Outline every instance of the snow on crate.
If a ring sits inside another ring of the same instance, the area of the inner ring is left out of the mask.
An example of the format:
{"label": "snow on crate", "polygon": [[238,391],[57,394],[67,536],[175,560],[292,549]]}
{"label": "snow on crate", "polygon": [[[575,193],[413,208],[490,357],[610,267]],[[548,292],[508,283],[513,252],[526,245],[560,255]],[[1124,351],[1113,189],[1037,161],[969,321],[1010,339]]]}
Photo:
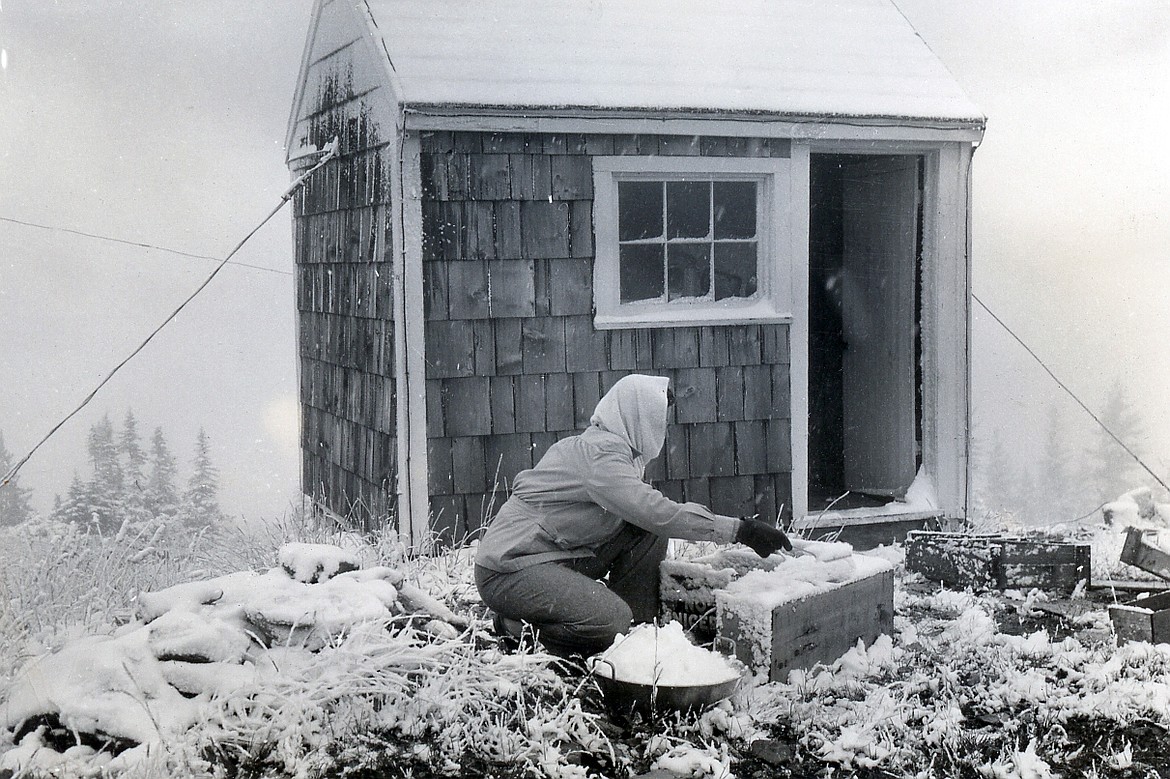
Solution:
{"label": "snow on crate", "polygon": [[661,627],[651,624],[644,624],[632,628],[628,634],[618,634],[609,648],[600,655],[594,665],[595,673],[620,681],[649,686],[678,687],[721,684],[739,678],[740,672],[723,656],[691,643],[680,624],[673,621]]}
{"label": "snow on crate", "polygon": [[777,682],[790,670],[836,659],[860,638],[870,642],[893,627],[893,564],[884,558],[854,553],[849,544],[800,541],[794,544],[798,557],[781,559],[771,570],[751,570],[715,593],[720,637],[732,643],[737,658],[763,677]]}
{"label": "snow on crate", "polygon": [[388,567],[354,568],[356,558],[341,548],[292,543],[279,551],[277,566],[265,572],[245,571],[138,595],[136,620],[117,629],[111,636],[85,636],[25,665],[3,696],[0,723],[17,746],[0,757],[0,771],[24,772],[49,769],[69,774],[118,769],[143,758],[153,747],[178,738],[206,716],[212,703],[250,688],[275,667],[290,668],[292,654],[304,660],[366,624],[383,631],[397,617],[400,625],[417,618],[426,631],[453,638],[467,622],[425,591],[407,584],[401,573]]}

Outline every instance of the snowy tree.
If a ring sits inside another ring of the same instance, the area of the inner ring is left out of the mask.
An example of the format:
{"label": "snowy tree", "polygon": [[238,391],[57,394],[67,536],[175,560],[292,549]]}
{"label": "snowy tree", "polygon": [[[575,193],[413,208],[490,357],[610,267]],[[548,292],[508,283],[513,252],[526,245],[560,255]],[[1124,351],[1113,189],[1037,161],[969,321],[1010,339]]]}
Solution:
{"label": "snowy tree", "polygon": [[[31,518],[34,513],[30,503],[31,497],[31,491],[24,488],[20,485],[18,476],[14,476],[7,484],[0,487],[0,526],[9,526],[19,524]],[[2,433],[0,433],[0,481],[2,481],[15,464],[15,460],[6,448]]]}
{"label": "snowy tree", "polygon": [[1144,433],[1142,420],[1130,403],[1122,383],[1115,381],[1099,417],[1104,426],[1112,432],[1112,436],[1104,430],[1098,430],[1092,447],[1088,453],[1090,488],[1098,502],[1113,499],[1125,491],[1147,483],[1148,476],[1134,458],[1112,437],[1115,436],[1131,450],[1136,452],[1138,443]]}
{"label": "snowy tree", "polygon": [[113,426],[107,414],[100,422],[91,428],[88,443],[90,461],[93,469],[93,478],[89,491],[89,510],[96,516],[99,527],[104,531],[116,531],[121,523],[124,511],[124,478]]}
{"label": "snowy tree", "polygon": [[1034,509],[1044,521],[1051,522],[1067,521],[1082,516],[1093,508],[1086,482],[1087,476],[1080,452],[1069,439],[1068,431],[1069,427],[1058,406],[1054,404],[1050,407],[1047,418],[1044,443],[1038,463],[1037,485],[1040,489],[1034,500]]}
{"label": "snowy tree", "polygon": [[201,528],[215,523],[224,518],[218,504],[218,471],[211,461],[209,440],[204,430],[200,429],[197,438],[192,474],[183,497],[182,513],[185,523],[191,528]]}
{"label": "snowy tree", "polygon": [[92,520],[93,511],[92,507],[93,497],[91,491],[92,483],[85,481],[75,472],[64,500],[58,495],[55,501],[55,506],[50,518],[56,521],[71,523],[84,527],[88,526]]}
{"label": "snowy tree", "polygon": [[141,522],[148,518],[145,471],[147,457],[141,446],[137,420],[132,411],[128,410],[125,417],[119,440],[119,452],[124,488],[123,501],[124,519]]}
{"label": "snowy tree", "polygon": [[1018,457],[1014,457],[1008,450],[999,434],[995,433],[992,438],[991,448],[986,458],[986,467],[983,481],[982,502],[989,510],[1022,515],[1026,509],[1026,476],[1022,475],[1015,464]]}
{"label": "snowy tree", "polygon": [[147,478],[145,490],[145,507],[151,516],[164,520],[174,518],[178,515],[179,505],[178,489],[176,484],[177,468],[175,459],[171,453],[161,427],[156,427],[152,438],[149,456],[149,474]]}

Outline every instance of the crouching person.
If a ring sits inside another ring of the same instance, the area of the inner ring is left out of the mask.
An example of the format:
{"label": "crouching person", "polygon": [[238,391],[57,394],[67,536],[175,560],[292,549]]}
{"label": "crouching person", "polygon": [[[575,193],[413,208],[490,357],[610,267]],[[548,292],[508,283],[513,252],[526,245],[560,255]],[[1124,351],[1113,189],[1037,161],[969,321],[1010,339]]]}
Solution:
{"label": "crouching person", "polygon": [[558,655],[591,654],[607,648],[617,634],[638,623],[654,621],[659,608],[659,568],[671,539],[749,544],[761,557],[792,546],[783,532],[761,521],[718,515],[698,503],[675,503],[643,480],[646,464],[660,454],[664,443],[670,394],[668,378],[631,374],[619,380],[599,402],[584,433],[555,442],[535,467],[516,475],[512,492],[480,541],[475,567],[476,584],[485,604],[495,612],[495,631],[518,637],[525,622],[534,626],[545,649]]}

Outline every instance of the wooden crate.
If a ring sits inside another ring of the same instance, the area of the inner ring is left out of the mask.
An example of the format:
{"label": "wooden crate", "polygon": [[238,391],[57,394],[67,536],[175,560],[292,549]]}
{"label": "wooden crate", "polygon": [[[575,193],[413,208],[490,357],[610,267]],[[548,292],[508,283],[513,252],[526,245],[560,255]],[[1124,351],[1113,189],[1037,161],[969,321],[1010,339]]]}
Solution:
{"label": "wooden crate", "polygon": [[1163,551],[1155,544],[1150,542],[1151,538],[1156,537],[1159,531],[1129,527],[1126,532],[1126,537],[1120,557],[1121,561],[1166,579],[1170,579],[1170,555]]}
{"label": "wooden crate", "polygon": [[1152,643],[1170,643],[1170,591],[1122,604],[1110,606],[1109,613],[1118,641],[1146,641]]}
{"label": "wooden crate", "polygon": [[979,591],[993,589],[1039,589],[1070,593],[1083,581],[1088,582],[1091,574],[1091,549],[1089,545],[1036,540],[992,534],[975,534],[927,531],[912,531],[906,537],[906,569],[948,586]]}
{"label": "wooden crate", "polygon": [[660,566],[660,615],[664,621],[675,620],[701,640],[706,642],[716,636],[716,605],[715,590],[723,588],[750,570],[770,570],[779,562],[761,559],[753,553],[736,550],[722,550],[711,555],[691,560],[665,560]]}
{"label": "wooden crate", "polygon": [[758,673],[766,672],[769,681],[785,681],[791,670],[809,668],[818,663],[831,663],[857,644],[859,640],[870,646],[881,634],[892,634],[894,571],[889,569],[864,578],[848,582],[777,606],[768,613],[762,614],[751,608],[737,608],[736,601],[723,592],[717,595],[719,637],[729,643],[738,659]]}

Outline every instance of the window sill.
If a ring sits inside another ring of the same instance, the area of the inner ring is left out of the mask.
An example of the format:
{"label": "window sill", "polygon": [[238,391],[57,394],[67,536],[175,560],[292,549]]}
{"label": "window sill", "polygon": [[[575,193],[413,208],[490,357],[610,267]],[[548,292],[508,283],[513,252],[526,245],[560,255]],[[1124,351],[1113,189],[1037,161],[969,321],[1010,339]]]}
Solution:
{"label": "window sill", "polygon": [[598,311],[594,318],[594,327],[599,330],[701,326],[738,325],[792,323],[793,317],[792,312],[781,312],[768,299],[745,305],[721,305],[661,307],[631,311],[607,312]]}

